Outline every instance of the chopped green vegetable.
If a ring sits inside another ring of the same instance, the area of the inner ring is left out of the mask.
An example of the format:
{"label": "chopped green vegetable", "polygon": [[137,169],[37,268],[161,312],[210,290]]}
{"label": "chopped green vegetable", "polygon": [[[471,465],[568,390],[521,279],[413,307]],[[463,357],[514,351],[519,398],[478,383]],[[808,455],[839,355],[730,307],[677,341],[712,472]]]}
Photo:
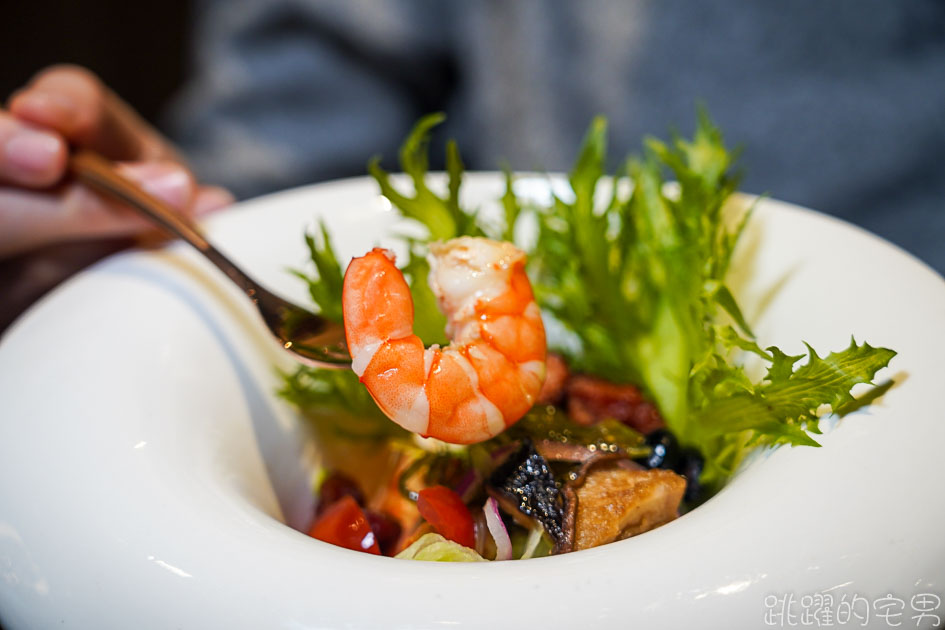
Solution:
{"label": "chopped green vegetable", "polygon": [[436,533],[427,533],[394,557],[398,558],[423,561],[450,562],[480,562],[487,561],[474,550],[449,540]]}

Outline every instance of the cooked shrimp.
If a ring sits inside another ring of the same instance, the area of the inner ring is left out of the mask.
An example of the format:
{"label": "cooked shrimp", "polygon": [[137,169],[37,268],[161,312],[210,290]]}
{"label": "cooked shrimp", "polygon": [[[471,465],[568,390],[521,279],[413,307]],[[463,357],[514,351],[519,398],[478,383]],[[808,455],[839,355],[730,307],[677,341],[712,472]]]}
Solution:
{"label": "cooked shrimp", "polygon": [[446,331],[452,342],[446,347],[426,347],[413,332],[414,305],[407,284],[388,250],[377,248],[351,262],[344,277],[343,310],[346,336],[353,368],[385,414],[409,431],[451,443],[466,444],[488,440],[518,420],[533,406],[544,379],[546,344],[541,316],[524,269],[524,254],[510,244],[481,238],[465,237],[431,245],[429,282],[447,319]]}

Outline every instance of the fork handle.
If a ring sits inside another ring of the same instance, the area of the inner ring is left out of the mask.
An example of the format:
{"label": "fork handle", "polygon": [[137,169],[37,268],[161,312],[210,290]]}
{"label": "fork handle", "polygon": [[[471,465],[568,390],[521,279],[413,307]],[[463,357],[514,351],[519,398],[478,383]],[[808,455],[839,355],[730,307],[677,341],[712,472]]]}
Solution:
{"label": "fork handle", "polygon": [[261,293],[269,293],[243,272],[231,261],[204,238],[195,225],[166,203],[144,191],[139,185],[119,173],[115,164],[97,153],[85,149],[72,154],[69,164],[70,169],[77,179],[97,190],[117,198],[141,212],[170,233],[184,240],[206,256],[210,261],[233,281],[252,299],[256,300]]}

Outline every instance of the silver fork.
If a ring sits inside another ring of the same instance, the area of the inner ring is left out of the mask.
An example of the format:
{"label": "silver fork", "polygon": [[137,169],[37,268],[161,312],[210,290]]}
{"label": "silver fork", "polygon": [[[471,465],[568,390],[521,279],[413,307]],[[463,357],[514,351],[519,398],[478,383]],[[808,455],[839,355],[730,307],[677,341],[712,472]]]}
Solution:
{"label": "silver fork", "polygon": [[96,190],[126,203],[173,235],[182,239],[191,245],[217,267],[253,301],[266,326],[284,347],[306,363],[320,367],[349,368],[351,361],[345,342],[344,331],[342,326],[279,297],[260,285],[208,242],[193,225],[168,205],[144,191],[137,184],[118,173],[115,165],[99,154],[89,151],[81,151],[71,156],[69,167],[75,177]]}

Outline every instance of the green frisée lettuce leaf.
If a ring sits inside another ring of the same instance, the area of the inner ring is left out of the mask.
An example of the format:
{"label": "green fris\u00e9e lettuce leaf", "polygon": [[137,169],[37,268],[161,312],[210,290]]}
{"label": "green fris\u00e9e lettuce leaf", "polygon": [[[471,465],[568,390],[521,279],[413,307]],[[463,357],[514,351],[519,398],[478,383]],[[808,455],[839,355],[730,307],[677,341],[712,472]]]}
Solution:
{"label": "green fris\u00e9e lettuce leaf", "polygon": [[[853,344],[822,359],[808,345],[807,364],[793,369],[803,356],[789,356],[774,346],[762,351],[725,280],[738,238],[752,209],[745,210],[732,228],[726,216],[738,184],[734,153],[725,147],[721,134],[702,111],[692,140],[675,137],[668,143],[648,138],[642,158],[629,161],[616,175],[631,183],[625,198],[612,191],[610,199],[598,200],[606,161],[605,122],[598,118],[592,123],[569,179],[574,199],[556,198],[552,208],[538,212],[539,238],[530,254],[538,303],[581,341],[580,351],[569,357],[577,368],[609,379],[639,384],[655,400],[668,425],[683,443],[700,449],[706,457],[705,483],[719,482],[732,473],[749,449],[758,445],[790,444],[816,446],[818,410],[829,404],[833,410],[853,399],[849,390],[856,384],[868,382],[896,354],[888,349]],[[770,364],[763,382],[752,383],[736,359],[739,352],[752,352]],[[675,184],[669,185],[663,175],[668,172]]]}
{"label": "green fris\u00e9e lettuce leaf", "polygon": [[[633,184],[625,198],[614,193],[604,206],[597,199],[606,159],[606,125],[602,119],[594,120],[569,180],[574,197],[568,201],[557,198],[551,212],[539,212],[539,237],[531,256],[540,304],[581,340],[581,351],[571,358],[579,369],[621,381],[642,384],[654,399],[673,430],[684,433],[689,416],[688,382],[695,359],[709,351],[713,339],[705,333],[720,305],[738,321],[744,321],[723,281],[732,245],[738,234],[725,229],[721,208],[738,184],[730,170],[732,158],[722,145],[718,133],[703,116],[693,142],[677,139],[670,145],[648,139],[645,157],[628,162],[618,174]],[[668,164],[672,167],[679,189],[669,193],[662,173]]]}
{"label": "green fris\u00e9e lettuce leaf", "polygon": [[380,157],[373,157],[368,166],[368,171],[378,183],[382,193],[397,207],[404,216],[417,220],[428,229],[432,240],[446,240],[461,235],[483,235],[475,216],[466,212],[460,207],[459,194],[464,169],[464,165],[455,141],[447,143],[446,164],[448,179],[447,194],[443,197],[430,189],[427,182],[429,136],[433,127],[445,120],[445,114],[437,113],[421,118],[403,144],[400,151],[400,167],[409,177],[413,187],[412,195],[402,192],[391,182],[390,175],[380,167]]}
{"label": "green fris\u00e9e lettuce leaf", "polygon": [[388,419],[378,407],[355,373],[349,370],[323,369],[300,364],[294,371],[281,373],[282,383],[277,393],[296,407],[307,417],[316,422],[320,428],[340,437],[362,440],[382,440],[406,435],[406,431]]}
{"label": "green fris\u00e9e lettuce leaf", "polygon": [[[428,286],[427,242],[465,235],[482,235],[513,240],[518,222],[529,214],[537,228],[533,244],[527,247],[529,275],[542,312],[570,334],[575,343],[559,348],[574,369],[620,383],[636,383],[657,405],[670,428],[684,445],[698,448],[707,460],[702,482],[717,485],[725,481],[752,448],[783,444],[817,446],[818,419],[827,410],[839,413],[857,406],[850,390],[857,384],[870,383],[896,352],[852,341],[849,347],[822,357],[808,346],[805,354],[795,355],[759,343],[725,280],[738,240],[753,210],[735,195],[739,181],[736,156],[705,112],[701,110],[692,138],[646,139],[641,156],[627,160],[611,176],[607,171],[607,123],[600,116],[592,121],[567,180],[569,190],[542,206],[515,193],[515,176],[506,170],[506,192],[498,201],[504,222],[499,227],[459,204],[464,167],[454,142],[447,146],[446,186],[438,194],[427,184],[427,151],[431,129],[444,119],[439,113],[420,120],[401,148],[400,166],[409,178],[396,184],[375,159],[368,167],[383,193],[402,214],[424,226],[429,238],[405,238],[410,253],[403,267],[415,299],[415,332],[427,343],[444,343],[444,319]],[[337,404],[371,417],[373,401],[359,399],[345,378],[304,372],[305,368],[286,385],[289,400]],[[311,297],[328,316],[340,318],[340,269],[324,227],[317,238],[307,237],[317,275],[310,283]],[[753,382],[741,364],[746,352],[757,356],[767,368],[764,378]]]}
{"label": "green fris\u00e9e lettuce leaf", "polygon": [[[712,456],[703,481],[719,483],[732,473],[746,453],[757,446],[771,446],[780,444],[820,446],[810,434],[820,434],[819,422],[824,406],[841,415],[858,402],[850,392],[855,385],[872,382],[876,372],[888,364],[895,352],[885,348],[873,348],[867,342],[859,345],[852,339],[849,347],[821,358],[809,345],[807,355],[788,356],[776,347],[769,347],[763,357],[769,364],[765,378],[758,384],[749,383],[740,368],[722,362],[718,354],[693,375],[691,396],[695,402],[687,438]],[[794,370],[794,365],[807,356],[807,362]]]}
{"label": "green fris\u00e9e lettuce leaf", "polygon": [[320,313],[329,320],[339,323],[343,321],[341,300],[343,285],[343,274],[341,266],[332,247],[331,240],[324,221],[320,221],[318,231],[314,234],[306,232],[305,240],[314,269],[313,273],[308,273],[297,269],[290,270],[293,274],[300,278],[307,284],[310,297]]}
{"label": "green fris\u00e9e lettuce leaf", "polygon": [[447,539],[436,533],[427,533],[394,557],[404,559],[424,561],[449,562],[482,562],[487,561],[474,550]]}
{"label": "green fris\u00e9e lettuce leaf", "polygon": [[[346,370],[323,369],[300,364],[293,371],[281,373],[282,384],[277,393],[319,424],[319,428],[328,430],[337,435],[360,440],[379,440],[404,435],[405,431],[390,421],[377,406],[354,372]],[[317,232],[304,235],[312,263],[310,271],[295,269],[290,271],[307,283],[310,296],[317,310],[329,320],[339,323],[343,322],[342,307],[343,271],[332,246],[330,235],[322,221]]]}

